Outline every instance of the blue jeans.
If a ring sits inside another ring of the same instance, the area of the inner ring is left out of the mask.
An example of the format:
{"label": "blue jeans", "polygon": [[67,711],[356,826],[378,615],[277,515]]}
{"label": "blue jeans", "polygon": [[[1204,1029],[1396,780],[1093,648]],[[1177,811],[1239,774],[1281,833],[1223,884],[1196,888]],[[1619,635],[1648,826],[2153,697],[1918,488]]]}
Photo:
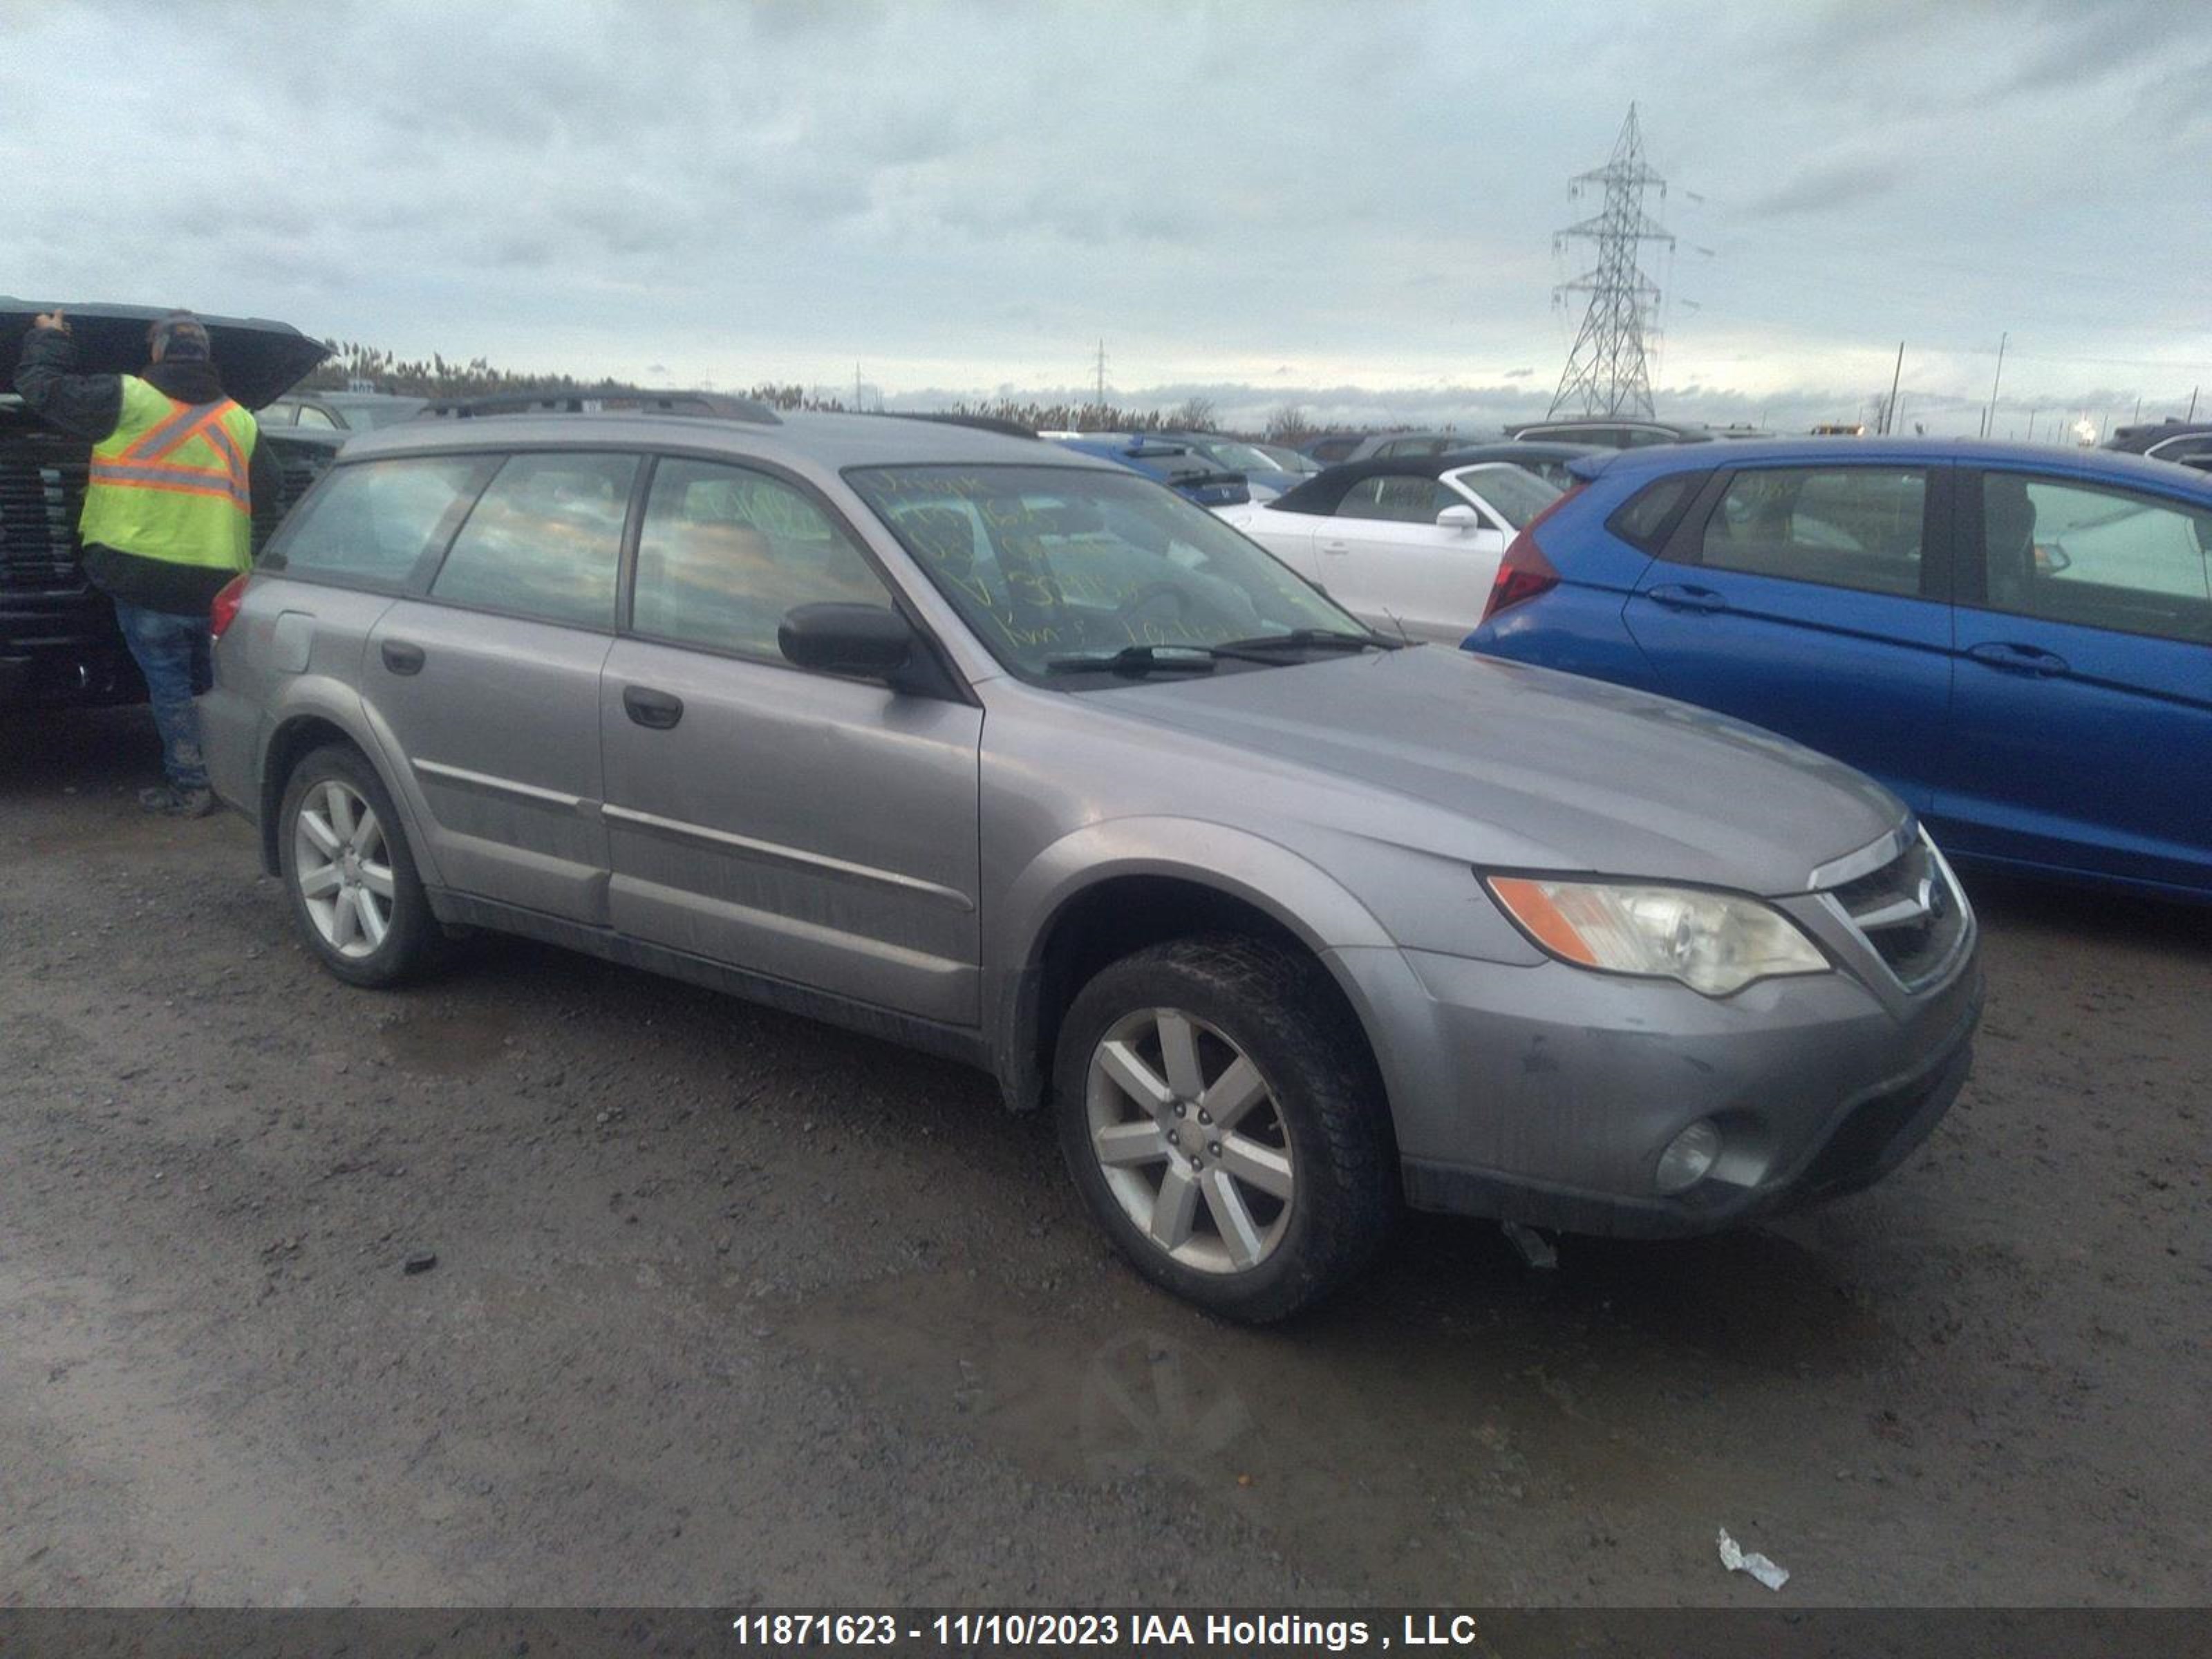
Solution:
{"label": "blue jeans", "polygon": [[179,790],[198,790],[208,787],[194,696],[211,684],[211,644],[207,617],[173,615],[116,601],[114,608],[125,640],[149,687],[153,715],[162,744],[164,769],[172,786]]}

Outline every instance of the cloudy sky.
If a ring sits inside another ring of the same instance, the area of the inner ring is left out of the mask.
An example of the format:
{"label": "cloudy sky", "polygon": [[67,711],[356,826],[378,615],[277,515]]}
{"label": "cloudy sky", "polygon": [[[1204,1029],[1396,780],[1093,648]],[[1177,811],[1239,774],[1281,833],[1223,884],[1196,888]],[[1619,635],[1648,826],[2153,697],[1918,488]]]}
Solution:
{"label": "cloudy sky", "polygon": [[1905,421],[1949,432],[1974,426],[2008,331],[2000,427],[2180,410],[2212,369],[2212,8],[2197,0],[1623,4],[1302,0],[760,3],[114,3],[0,0],[0,168],[10,183],[0,292],[40,300],[123,300],[283,318],[320,337],[665,383],[870,382],[898,401],[1086,386],[1099,339],[1119,398],[1170,401],[1196,387],[1252,420],[1289,401],[1333,419],[1484,422],[1543,410],[1580,313],[1552,298],[1582,261],[1552,233],[1596,208],[1566,181],[1605,161],[1632,99],[1668,192],[1647,204],[1680,238],[1646,254],[1666,293],[1656,376],[1662,410],[1793,425],[1851,416],[1887,385],[1903,339]]}

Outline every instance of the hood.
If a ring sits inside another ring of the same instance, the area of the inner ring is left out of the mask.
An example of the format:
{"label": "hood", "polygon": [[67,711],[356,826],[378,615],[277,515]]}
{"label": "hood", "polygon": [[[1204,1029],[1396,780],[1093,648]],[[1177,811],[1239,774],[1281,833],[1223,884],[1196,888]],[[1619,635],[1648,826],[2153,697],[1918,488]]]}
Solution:
{"label": "hood", "polygon": [[[147,327],[173,307],[30,301],[0,296],[0,389],[11,386],[22,339],[36,315],[58,308],[65,313],[76,349],[76,373],[137,374],[148,366]],[[260,319],[236,319],[196,313],[210,331],[214,365],[229,397],[249,410],[258,410],[289,390],[329,355],[327,348],[288,325]]]}
{"label": "hood", "polygon": [[1146,684],[1127,690],[1091,694],[1121,714],[1239,750],[1270,769],[1293,767],[1321,787],[1300,793],[1333,828],[1481,865],[1692,882],[1775,896],[1805,890],[1811,871],[1911,820],[1905,805],[1869,778],[1773,734],[1680,702],[1547,670],[1431,646],[1285,667]]}

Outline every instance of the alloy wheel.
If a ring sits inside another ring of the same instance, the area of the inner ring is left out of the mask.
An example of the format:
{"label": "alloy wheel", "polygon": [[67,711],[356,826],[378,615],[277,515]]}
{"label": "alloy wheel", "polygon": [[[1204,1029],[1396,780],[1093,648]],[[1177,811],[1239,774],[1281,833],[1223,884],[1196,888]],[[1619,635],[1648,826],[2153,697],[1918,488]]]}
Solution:
{"label": "alloy wheel", "polygon": [[301,799],[295,817],[294,842],[295,882],[309,917],[325,945],[346,958],[359,959],[373,955],[383,944],[392,926],[395,885],[385,832],[370,803],[342,780],[326,779],[313,785]]}
{"label": "alloy wheel", "polygon": [[1217,1029],[1177,1009],[1152,1008],[1129,1013],[1111,1026],[1095,1048],[1090,1062],[1085,1095],[1091,1149],[1111,1193],[1134,1226],[1173,1261],[1195,1270],[1223,1274],[1249,1271],[1266,1261],[1281,1242],[1295,1201],[1295,1173],[1288,1134],[1272,1087],[1249,1057]]}

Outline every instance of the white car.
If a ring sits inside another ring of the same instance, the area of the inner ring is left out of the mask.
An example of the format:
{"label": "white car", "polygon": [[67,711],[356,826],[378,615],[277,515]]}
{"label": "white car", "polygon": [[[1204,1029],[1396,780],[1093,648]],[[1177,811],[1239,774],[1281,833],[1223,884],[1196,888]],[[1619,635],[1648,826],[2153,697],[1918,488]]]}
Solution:
{"label": "white car", "polygon": [[1370,625],[1389,634],[1456,646],[1479,623],[1501,558],[1511,538],[1561,494],[1557,487],[1512,462],[1490,461],[1453,466],[1449,457],[1397,457],[1333,467],[1270,501],[1217,509],[1220,516],[1310,580]]}

